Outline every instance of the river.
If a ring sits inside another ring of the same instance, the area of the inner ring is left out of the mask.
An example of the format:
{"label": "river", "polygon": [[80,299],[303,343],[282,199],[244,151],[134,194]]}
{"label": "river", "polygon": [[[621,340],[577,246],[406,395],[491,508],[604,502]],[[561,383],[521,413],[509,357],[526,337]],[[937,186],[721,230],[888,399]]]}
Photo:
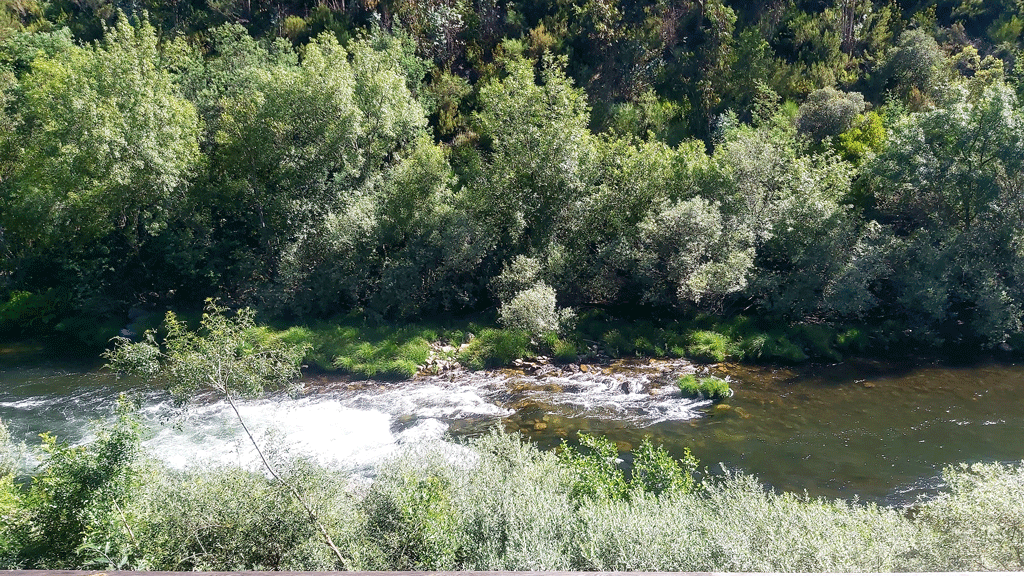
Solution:
{"label": "river", "polygon": [[[374,465],[403,446],[426,440],[457,439],[480,434],[494,427],[521,431],[544,447],[555,447],[565,436],[572,442],[578,430],[607,435],[617,443],[628,463],[628,452],[647,435],[678,456],[687,447],[714,473],[720,465],[752,473],[771,487],[829,497],[854,498],[886,504],[903,504],[937,488],[942,467],[951,463],[983,461],[1020,462],[1024,457],[1024,366],[991,362],[960,368],[925,362],[898,364],[865,360],[790,369],[724,365],[711,370],[730,379],[734,396],[719,404],[681,398],[673,383],[677,376],[697,369],[685,361],[631,360],[571,373],[544,367],[541,375],[512,370],[475,373],[457,372],[400,383],[350,382],[329,375],[306,378],[302,393],[242,401],[240,411],[259,438],[290,453],[349,467],[356,475],[372,476]],[[255,456],[225,404],[213,398],[200,398],[183,412],[174,407],[165,393],[87,366],[42,362],[29,367],[0,366],[0,416],[16,438],[38,445],[38,433],[50,431],[72,444],[90,439],[91,422],[110,416],[116,396],[123,390],[140,395],[146,429],[145,446],[153,455],[178,468],[208,462],[254,466]]]}

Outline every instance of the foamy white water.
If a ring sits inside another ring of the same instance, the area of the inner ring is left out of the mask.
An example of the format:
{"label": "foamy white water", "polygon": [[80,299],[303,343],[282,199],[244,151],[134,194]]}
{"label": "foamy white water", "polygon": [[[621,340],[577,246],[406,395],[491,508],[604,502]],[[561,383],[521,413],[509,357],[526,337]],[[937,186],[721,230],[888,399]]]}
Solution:
{"label": "foamy white water", "polygon": [[[526,404],[563,417],[618,420],[642,427],[669,420],[688,420],[699,416],[704,403],[680,398],[674,386],[663,386],[681,366],[668,366],[655,371],[630,371],[622,374],[582,373],[542,377],[495,373],[457,373],[400,383],[357,383],[353,386],[329,382],[311,384],[306,394],[298,397],[279,395],[257,400],[235,400],[241,416],[261,448],[309,458],[328,465],[342,465],[359,473],[371,474],[374,466],[408,444],[445,439],[452,425],[471,423],[478,431],[496,425]],[[138,393],[139,387],[98,374],[37,373],[20,382],[13,373],[0,374],[0,418],[32,445],[38,432],[51,431],[72,444],[90,439],[90,421],[111,417],[117,394],[126,389]],[[258,456],[226,400],[200,399],[183,411],[174,407],[165,393],[154,390],[142,391],[142,416],[148,432],[143,444],[150,453],[175,468],[214,463],[258,467]]]}

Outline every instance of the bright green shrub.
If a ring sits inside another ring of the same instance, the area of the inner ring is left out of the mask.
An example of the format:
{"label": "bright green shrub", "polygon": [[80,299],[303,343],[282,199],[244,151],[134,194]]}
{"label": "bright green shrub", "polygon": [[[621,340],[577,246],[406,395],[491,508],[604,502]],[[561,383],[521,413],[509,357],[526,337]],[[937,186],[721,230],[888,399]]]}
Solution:
{"label": "bright green shrub", "polygon": [[388,474],[378,480],[364,502],[367,518],[367,529],[387,556],[384,566],[401,570],[457,570],[463,547],[457,513],[452,504],[452,486],[448,475],[433,475],[423,469],[400,474]]}
{"label": "bright green shrub", "polygon": [[531,340],[530,335],[523,331],[485,328],[458,354],[459,361],[465,366],[471,369],[481,369],[509,365],[513,360],[533,355],[530,346]]}
{"label": "bright green shrub", "polygon": [[676,460],[661,446],[655,448],[649,438],[645,438],[633,454],[634,458],[630,484],[633,489],[653,494],[657,496],[679,494],[692,492],[695,487],[695,483],[692,473],[697,470],[698,463],[689,450],[685,450],[682,460]]}
{"label": "bright green shrub", "polygon": [[858,352],[863,352],[867,350],[869,346],[869,339],[867,334],[862,330],[858,328],[850,328],[836,335],[836,348],[843,351]]}
{"label": "bright green shrub", "polygon": [[81,565],[89,551],[84,545],[88,544],[93,533],[106,526],[123,524],[116,515],[117,508],[130,502],[136,487],[137,470],[136,465],[140,452],[140,433],[133,407],[123,398],[118,408],[118,418],[111,426],[99,428],[96,441],[82,446],[67,446],[48,434],[43,434],[44,468],[34,479],[27,496],[32,527],[29,539],[21,553],[27,565],[50,568],[74,568]]}
{"label": "bright green shrub", "polygon": [[731,395],[731,390],[727,381],[716,377],[697,378],[694,374],[688,374],[677,379],[677,385],[684,396],[694,398],[717,400],[721,400],[727,398]]}
{"label": "bright green shrub", "polygon": [[605,437],[586,434],[581,432],[579,436],[579,442],[582,449],[573,448],[563,441],[559,457],[564,466],[568,469],[571,480],[570,496],[577,505],[581,505],[588,501],[599,501],[620,499],[626,496],[628,489],[628,484],[621,469],[617,465],[618,453],[615,443]]}
{"label": "bright green shrub", "polygon": [[710,362],[722,362],[731,356],[730,351],[730,340],[724,335],[716,332],[705,330],[699,330],[691,333],[689,337],[689,343],[686,349],[687,356],[699,361]]}

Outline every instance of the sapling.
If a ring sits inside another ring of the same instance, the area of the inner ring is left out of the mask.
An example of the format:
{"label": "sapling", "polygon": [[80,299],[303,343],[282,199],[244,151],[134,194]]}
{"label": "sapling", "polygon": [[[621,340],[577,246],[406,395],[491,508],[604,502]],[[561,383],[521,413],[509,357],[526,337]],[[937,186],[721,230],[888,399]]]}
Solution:
{"label": "sapling", "polygon": [[268,389],[286,387],[300,376],[301,362],[307,347],[286,344],[259,331],[256,327],[252,309],[241,309],[232,318],[226,315],[227,310],[209,299],[202,317],[200,329],[194,332],[172,312],[167,313],[164,324],[167,334],[161,347],[152,331],[147,331],[138,343],[123,337],[115,337],[113,348],[104,353],[108,367],[116,372],[162,380],[178,403],[183,404],[201,391],[211,391],[222,397],[232,409],[242,429],[254,447],[264,467],[274,479],[286,487],[308,514],[325,542],[343,566],[349,565],[315,512],[295,486],[280,476],[260,448],[241,415],[234,401],[236,395],[251,397],[261,395]]}

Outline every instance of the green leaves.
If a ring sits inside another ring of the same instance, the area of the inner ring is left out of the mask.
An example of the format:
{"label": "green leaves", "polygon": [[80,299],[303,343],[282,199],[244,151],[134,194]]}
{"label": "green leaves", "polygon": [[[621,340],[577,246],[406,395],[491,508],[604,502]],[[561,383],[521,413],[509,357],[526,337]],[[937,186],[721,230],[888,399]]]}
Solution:
{"label": "green leaves", "polygon": [[654,447],[649,438],[645,438],[634,454],[632,477],[628,482],[618,464],[618,450],[612,441],[604,437],[580,433],[579,438],[581,449],[572,448],[563,442],[559,458],[563,466],[567,468],[571,482],[570,497],[579,507],[589,503],[601,504],[608,501],[623,500],[646,493],[667,497],[690,493],[695,489],[695,483],[692,474],[696,469],[697,461],[687,449],[682,460],[673,459],[663,447]]}
{"label": "green leaves", "polygon": [[115,338],[115,347],[104,354],[110,369],[149,378],[161,377],[177,401],[186,403],[197,391],[212,390],[224,395],[240,394],[250,396],[261,394],[268,388],[281,388],[300,375],[300,364],[306,347],[287,345],[257,328],[254,322],[254,312],[250,309],[241,309],[232,318],[211,299],[207,305],[198,331],[193,331],[171,311],[166,315],[164,327],[168,331],[161,348],[150,332],[144,342],[133,343],[122,337]]}
{"label": "green leaves", "polygon": [[22,112],[23,147],[12,178],[14,186],[10,207],[2,223],[27,243],[90,243],[112,230],[120,230],[132,244],[138,244],[140,234],[156,231],[180,204],[183,190],[198,159],[198,120],[193,106],[177,96],[169,75],[160,68],[154,29],[145,22],[133,27],[123,17],[117,26],[109,31],[103,43],[91,48],[70,47],[55,57],[40,56],[20,81],[24,96]]}

